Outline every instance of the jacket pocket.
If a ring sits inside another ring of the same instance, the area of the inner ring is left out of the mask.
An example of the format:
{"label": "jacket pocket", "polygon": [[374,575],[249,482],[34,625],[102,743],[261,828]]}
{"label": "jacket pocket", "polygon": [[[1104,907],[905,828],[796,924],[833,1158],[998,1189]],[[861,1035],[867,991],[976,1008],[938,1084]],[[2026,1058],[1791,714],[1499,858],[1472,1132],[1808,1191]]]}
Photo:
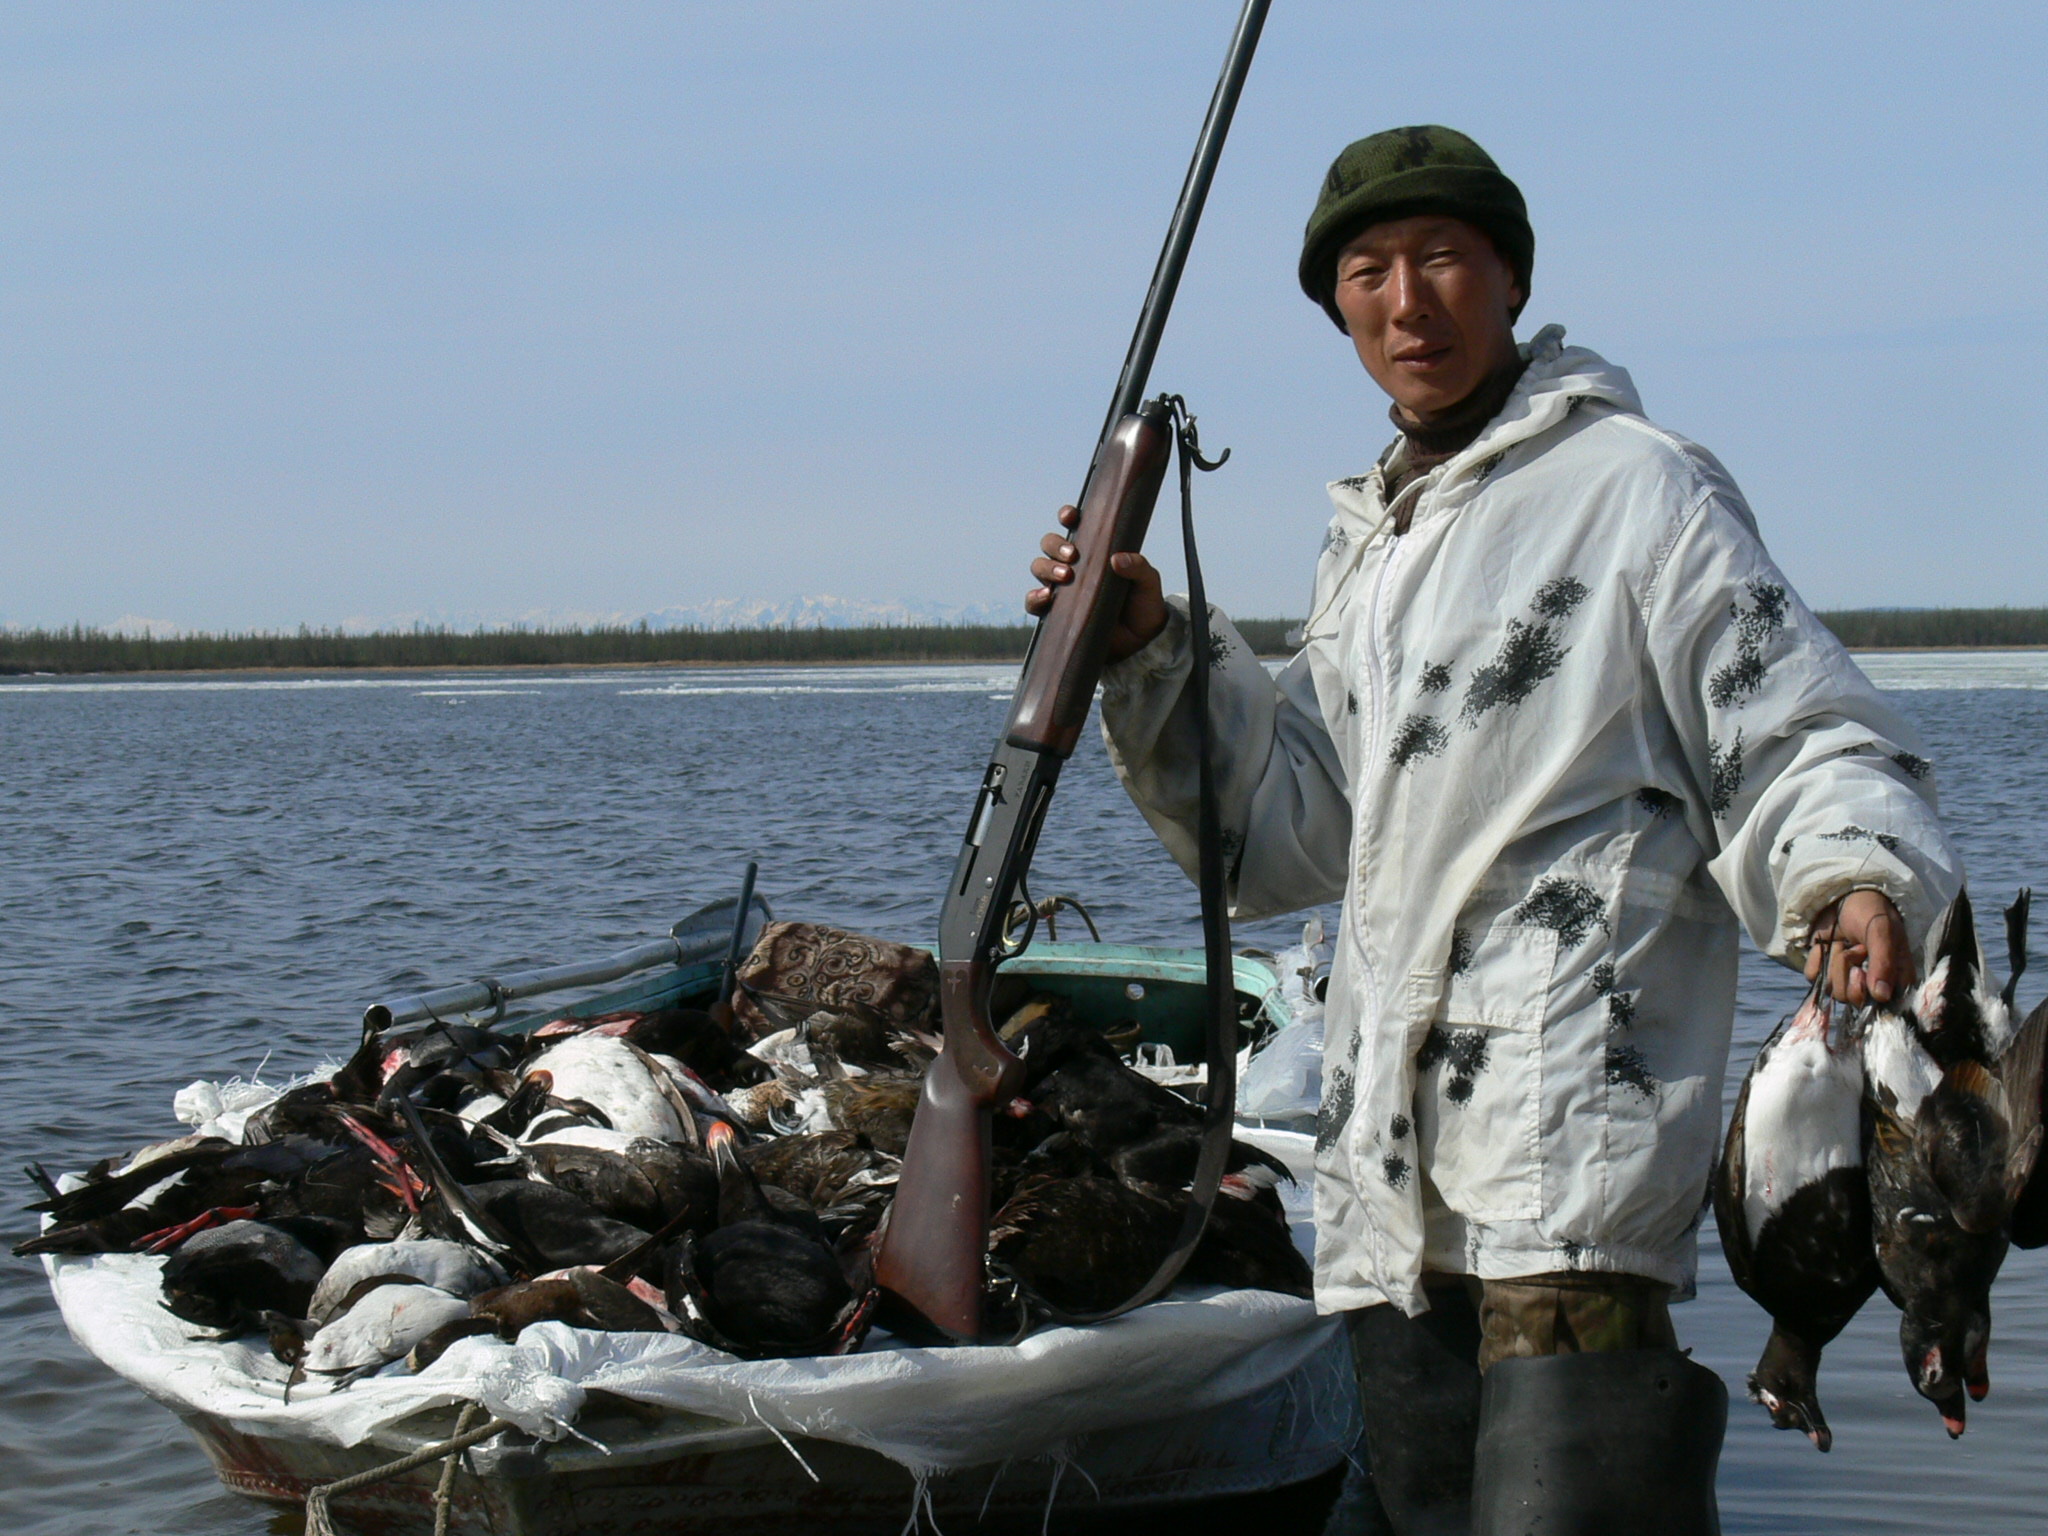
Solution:
{"label": "jacket pocket", "polygon": [[1541,1109],[1543,1094],[1543,1033],[1557,957],[1558,933],[1547,927],[1501,924],[1483,931],[1471,945],[1460,945],[1456,968],[1441,986],[1433,975],[1411,977],[1411,995],[1433,1011],[1417,1055],[1416,1112],[1421,1167],[1449,1209],[1473,1221],[1532,1220],[1542,1215]]}

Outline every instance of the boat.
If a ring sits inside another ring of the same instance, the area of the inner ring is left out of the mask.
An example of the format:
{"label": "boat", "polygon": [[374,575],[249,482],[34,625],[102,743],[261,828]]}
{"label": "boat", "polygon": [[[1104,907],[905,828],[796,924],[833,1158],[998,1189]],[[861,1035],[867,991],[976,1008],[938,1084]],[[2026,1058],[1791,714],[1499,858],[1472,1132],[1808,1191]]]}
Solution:
{"label": "boat", "polygon": [[[464,1452],[442,1495],[448,1530],[482,1536],[556,1536],[604,1531],[900,1532],[922,1522],[944,1529],[1039,1529],[1053,1514],[1161,1510],[1330,1482],[1358,1436],[1356,1399],[1340,1328],[1297,1297],[1187,1289],[1098,1329],[1047,1328],[1015,1346],[914,1350],[875,1343],[843,1359],[740,1362],[692,1341],[535,1325],[516,1347],[535,1388],[571,1388],[575,1407],[530,1433],[507,1431]],[[463,1351],[512,1347],[466,1339],[423,1375],[368,1378],[340,1397],[285,1404],[262,1342],[192,1343],[157,1305],[153,1261],[132,1255],[44,1259],[58,1304],[80,1345],[178,1414],[228,1489],[275,1505],[303,1505],[313,1489],[380,1467],[450,1437],[462,1402],[488,1400]],[[709,1001],[738,908],[731,898],[695,913],[664,936],[593,960],[443,986],[372,1004],[365,1023],[382,1030],[459,1017],[516,1032],[556,1019]],[[1201,950],[1045,941],[1026,946],[1001,969],[999,1006],[1035,989],[1069,996],[1087,1016],[1137,1020],[1142,1059],[1168,1081],[1199,1072],[1204,968]],[[390,1535],[433,1529],[442,1465],[432,1463],[335,1497],[331,1508],[346,1528]],[[1234,959],[1240,1019],[1256,1045],[1291,1023],[1274,957],[1247,950]],[[1290,1214],[1304,1243],[1311,1138],[1299,1130],[1245,1123],[1240,1130],[1302,1172]],[[653,1361],[591,1357],[611,1340],[666,1352]],[[757,895],[742,927],[751,936],[773,915]]]}

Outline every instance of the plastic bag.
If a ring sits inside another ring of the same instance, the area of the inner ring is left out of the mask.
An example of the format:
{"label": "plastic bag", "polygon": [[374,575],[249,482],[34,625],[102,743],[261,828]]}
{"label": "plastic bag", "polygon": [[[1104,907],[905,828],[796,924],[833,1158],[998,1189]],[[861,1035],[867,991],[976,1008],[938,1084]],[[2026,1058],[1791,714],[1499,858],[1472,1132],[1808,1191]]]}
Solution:
{"label": "plastic bag", "polygon": [[1312,915],[1304,925],[1301,944],[1282,953],[1277,959],[1281,998],[1290,1018],[1250,1059],[1239,1077],[1238,1113],[1269,1119],[1292,1119],[1315,1116],[1320,1103],[1324,1034],[1324,1006],[1316,991],[1318,979],[1325,973],[1330,955],[1320,916]]}

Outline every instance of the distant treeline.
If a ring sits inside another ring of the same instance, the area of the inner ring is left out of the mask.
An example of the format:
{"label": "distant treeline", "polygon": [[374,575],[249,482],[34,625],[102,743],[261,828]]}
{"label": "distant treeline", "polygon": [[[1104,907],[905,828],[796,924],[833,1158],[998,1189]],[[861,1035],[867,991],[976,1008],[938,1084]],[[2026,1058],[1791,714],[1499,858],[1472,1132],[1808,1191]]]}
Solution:
{"label": "distant treeline", "polygon": [[1821,612],[1819,616],[1846,646],[1857,649],[1960,649],[2048,646],[2048,608],[1999,607],[1910,610],[1857,610]]}
{"label": "distant treeline", "polygon": [[[640,627],[486,630],[470,632],[426,628],[365,634],[303,628],[295,633],[195,634],[169,638],[121,635],[77,626],[68,629],[0,631],[0,674],[176,671],[632,665],[636,664],[823,664],[1014,661],[1023,657],[1032,630],[1028,626],[908,625],[841,628],[655,629]],[[1821,613],[1820,617],[1850,647],[1919,649],[2048,646],[2048,608],[1858,610]],[[1285,619],[1236,620],[1245,639],[1262,655],[1289,655],[1288,634],[1299,622]]]}
{"label": "distant treeline", "polygon": [[[196,634],[167,638],[123,635],[77,626],[68,629],[0,631],[0,674],[244,670],[342,670],[372,668],[512,667],[537,665],[914,663],[1021,660],[1032,628],[1020,626],[918,625],[835,628],[657,629],[642,627],[483,630],[470,632],[426,628],[365,634],[303,628],[295,633]],[[1251,620],[1238,627],[1261,653],[1284,653],[1288,620]]]}

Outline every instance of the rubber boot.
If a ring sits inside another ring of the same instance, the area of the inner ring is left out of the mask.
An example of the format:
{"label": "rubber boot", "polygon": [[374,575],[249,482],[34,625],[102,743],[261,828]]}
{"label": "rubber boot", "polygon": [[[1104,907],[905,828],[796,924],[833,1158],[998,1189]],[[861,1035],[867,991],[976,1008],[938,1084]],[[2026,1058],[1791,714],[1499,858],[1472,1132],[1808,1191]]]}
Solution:
{"label": "rubber boot", "polygon": [[1476,1363],[1480,1340],[1479,1315],[1461,1286],[1431,1289],[1432,1310],[1415,1319],[1386,1304],[1350,1314],[1350,1336],[1359,1389],[1372,1491],[1386,1517],[1385,1528],[1400,1536],[1466,1536],[1470,1530],[1474,1446],[1480,1422],[1481,1383]]}
{"label": "rubber boot", "polygon": [[1472,1536],[1615,1536],[1637,1532],[1668,1536],[1719,1536],[1715,1475],[1727,1420],[1728,1392],[1721,1379],[1677,1350],[1660,1348],[1507,1359],[1494,1364],[1485,1375],[1474,1480]]}

